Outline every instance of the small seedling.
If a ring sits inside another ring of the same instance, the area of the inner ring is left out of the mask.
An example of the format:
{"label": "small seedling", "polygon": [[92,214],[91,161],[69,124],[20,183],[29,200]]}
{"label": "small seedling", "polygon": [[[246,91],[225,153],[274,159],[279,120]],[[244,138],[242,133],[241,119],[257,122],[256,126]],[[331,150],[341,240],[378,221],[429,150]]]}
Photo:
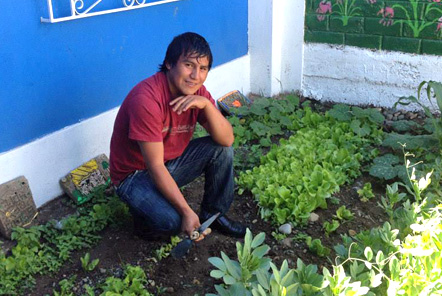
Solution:
{"label": "small seedling", "polygon": [[312,239],[312,237],[308,236],[305,241],[310,251],[314,252],[316,254],[321,257],[325,257],[330,255],[331,250],[327,247],[323,246],[321,240],[319,239]]}
{"label": "small seedling", "polygon": [[323,224],[323,227],[325,231],[327,236],[329,236],[330,233],[336,231],[337,229],[340,225],[339,221],[333,219],[331,223],[327,221],[326,220]]}
{"label": "small seedling", "polygon": [[280,241],[286,238],[288,236],[285,234],[276,232],[272,232],[271,234],[275,240]]}
{"label": "small seedling", "polygon": [[350,220],[354,218],[354,214],[349,210],[345,207],[347,206],[341,206],[336,212],[336,213],[335,217],[339,219],[340,220]]}
{"label": "small seedling", "polygon": [[82,266],[83,270],[88,271],[93,271],[98,264],[99,263],[99,259],[95,259],[91,261],[90,260],[90,255],[91,254],[87,253],[83,256],[85,257],[80,258],[80,259]]}
{"label": "small seedling", "polygon": [[357,190],[357,192],[362,202],[366,202],[375,196],[372,190],[372,186],[371,183],[365,183],[362,189]]}

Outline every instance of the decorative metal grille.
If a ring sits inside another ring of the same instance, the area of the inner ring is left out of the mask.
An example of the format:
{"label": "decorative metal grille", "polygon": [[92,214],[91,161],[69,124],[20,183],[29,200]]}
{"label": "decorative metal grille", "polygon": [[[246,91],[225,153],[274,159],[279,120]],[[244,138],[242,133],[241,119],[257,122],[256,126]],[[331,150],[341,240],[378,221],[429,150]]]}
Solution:
{"label": "decorative metal grille", "polygon": [[[51,23],[61,22],[100,15],[113,13],[130,10],[141,8],[173,2],[182,1],[180,0],[160,0],[156,1],[144,0],[118,0],[122,2],[119,7],[100,9],[99,8],[104,6],[103,4],[111,1],[103,0],[95,0],[95,2],[84,0],[65,0],[70,7],[70,14],[62,16],[54,16],[54,11],[63,10],[61,9],[54,9],[53,5],[52,0],[47,0],[49,18],[40,17],[42,22]],[[59,12],[58,14],[63,15]],[[147,3],[145,2],[150,1]]]}

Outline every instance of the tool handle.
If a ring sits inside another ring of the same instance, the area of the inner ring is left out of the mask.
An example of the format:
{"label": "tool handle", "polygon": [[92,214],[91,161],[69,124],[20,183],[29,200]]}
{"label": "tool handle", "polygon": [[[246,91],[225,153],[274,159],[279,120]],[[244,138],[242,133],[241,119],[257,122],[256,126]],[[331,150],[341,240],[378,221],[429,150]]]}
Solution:
{"label": "tool handle", "polygon": [[199,238],[200,234],[197,230],[194,230],[191,235],[190,238],[191,240],[195,240]]}

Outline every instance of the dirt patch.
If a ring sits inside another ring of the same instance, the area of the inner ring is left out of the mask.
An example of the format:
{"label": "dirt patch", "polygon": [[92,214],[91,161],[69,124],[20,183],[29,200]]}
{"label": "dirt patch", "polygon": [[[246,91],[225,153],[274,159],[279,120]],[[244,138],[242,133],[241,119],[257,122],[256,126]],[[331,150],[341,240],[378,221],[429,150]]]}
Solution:
{"label": "dirt patch", "polygon": [[[73,253],[70,261],[65,264],[58,273],[37,277],[36,287],[26,295],[43,295],[52,294],[54,288],[59,290],[58,284],[60,280],[77,275],[75,288],[73,292],[76,296],[85,294],[84,285],[97,286],[110,276],[122,277],[124,264],[139,265],[145,270],[149,280],[149,291],[156,294],[161,291],[169,295],[202,295],[215,292],[214,285],[221,282],[210,277],[211,265],[207,259],[214,256],[220,257],[221,250],[232,259],[236,259],[236,245],[237,240],[215,232],[191,249],[190,253],[181,260],[168,257],[158,262],[154,260],[154,251],[166,242],[152,242],[141,239],[132,233],[132,225],[129,221],[121,227],[115,228],[108,227],[101,233],[102,239],[96,246],[89,250],[83,250]],[[377,206],[381,193],[380,188],[371,177],[363,176],[358,179],[350,186],[345,186],[334,196],[340,200],[339,204],[329,204],[328,209],[318,209],[315,213],[319,215],[318,221],[310,223],[302,228],[295,227],[293,233],[288,238],[279,242],[270,234],[278,228],[261,219],[259,215],[259,209],[250,194],[236,197],[228,213],[229,217],[247,224],[255,235],[261,232],[266,232],[266,242],[271,248],[268,256],[279,266],[283,260],[288,260],[289,266],[294,268],[296,260],[300,258],[307,264],[316,264],[320,269],[324,266],[330,266],[330,261],[325,258],[321,258],[310,252],[304,242],[295,241],[291,239],[301,232],[316,238],[320,238],[323,244],[331,248],[336,244],[341,242],[340,234],[348,234],[350,230],[359,231],[381,225],[386,218],[383,210]],[[51,219],[59,219],[75,212],[75,208],[69,201],[68,196],[61,196],[39,209],[39,214],[36,222],[43,223]],[[331,221],[338,207],[344,205],[355,214],[355,218],[351,221],[342,224],[337,231],[327,237],[322,227],[323,221]],[[197,211],[203,195],[204,180],[200,178],[182,189],[192,208]],[[371,182],[374,186],[376,197],[365,203],[361,202],[356,192],[365,182]],[[100,258],[99,266],[92,272],[86,272],[82,269],[80,259],[87,252],[91,253],[91,258]],[[334,258],[333,252],[329,259]]]}

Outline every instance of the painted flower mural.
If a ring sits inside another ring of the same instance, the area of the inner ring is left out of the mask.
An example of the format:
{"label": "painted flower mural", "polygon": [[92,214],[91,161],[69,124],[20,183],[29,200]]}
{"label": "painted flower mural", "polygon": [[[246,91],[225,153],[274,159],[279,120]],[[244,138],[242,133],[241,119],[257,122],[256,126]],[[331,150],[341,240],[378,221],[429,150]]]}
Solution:
{"label": "painted flower mural", "polygon": [[325,18],[327,13],[332,13],[332,5],[330,1],[323,1],[321,2],[320,2],[318,7],[316,11],[318,13],[317,18],[319,21],[323,21]]}
{"label": "painted flower mural", "polygon": [[437,33],[439,38],[442,38],[442,18],[441,16],[438,20],[438,22],[436,32]]}
{"label": "painted flower mural", "polygon": [[[425,3],[420,0],[411,0],[400,2],[391,2],[392,6],[383,7],[383,2],[377,4],[377,0],[364,0],[371,5],[378,5],[379,9],[377,14],[380,18],[379,23],[385,26],[391,26],[395,24],[403,24],[409,27],[412,31],[413,37],[417,38],[425,28],[437,25],[436,34],[442,39],[442,0],[428,0],[429,3]],[[323,0],[319,4],[316,10],[318,21],[324,21],[329,13],[340,16],[343,26],[347,26],[350,18],[354,17],[361,16],[362,9],[355,0],[335,0],[335,2]],[[396,12],[400,12],[404,17],[400,19],[395,18]],[[431,15],[440,15],[432,19],[427,19]]]}
{"label": "painted flower mural", "polygon": [[382,16],[382,19],[378,22],[381,24],[385,26],[390,26],[393,24],[394,10],[392,7],[386,7],[385,9],[383,8],[376,14]]}

